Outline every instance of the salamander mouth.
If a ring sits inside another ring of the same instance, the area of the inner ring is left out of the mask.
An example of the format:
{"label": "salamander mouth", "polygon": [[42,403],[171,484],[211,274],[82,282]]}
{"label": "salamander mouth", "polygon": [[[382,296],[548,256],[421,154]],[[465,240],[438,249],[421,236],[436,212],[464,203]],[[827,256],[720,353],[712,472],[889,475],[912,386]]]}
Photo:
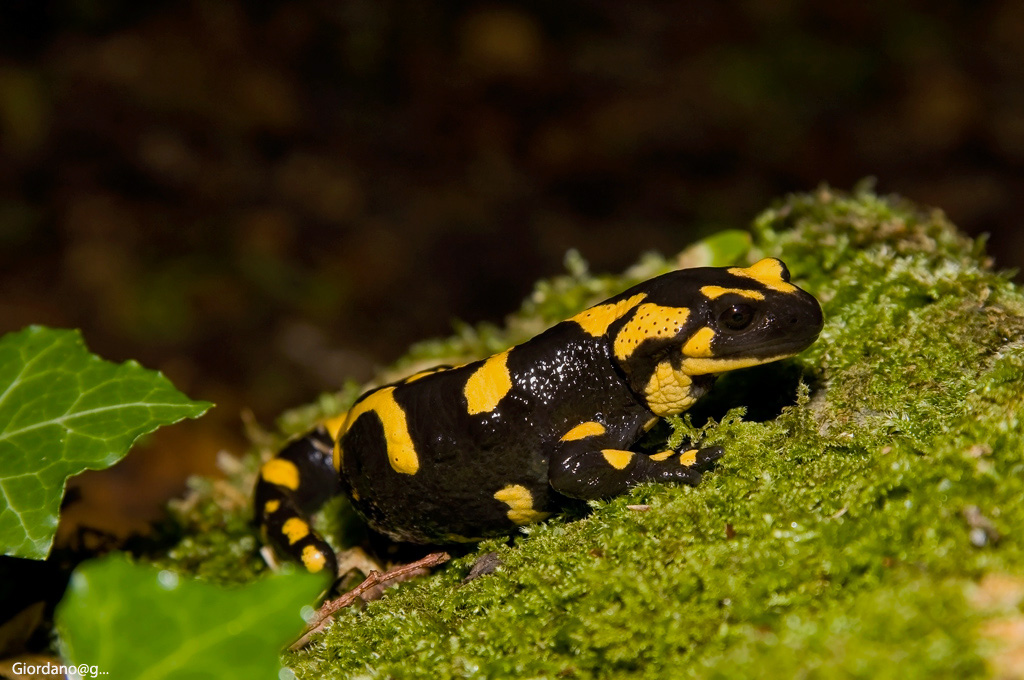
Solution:
{"label": "salamander mouth", "polygon": [[794,337],[780,338],[775,341],[762,342],[752,349],[746,350],[739,348],[734,352],[727,352],[717,356],[727,359],[732,359],[744,356],[775,360],[796,355],[811,346],[817,339],[821,331],[795,338]]}
{"label": "salamander mouth", "polygon": [[810,346],[818,338],[818,333],[797,338],[780,338],[774,342],[760,343],[753,348],[736,347],[735,351],[718,354],[712,357],[685,357],[681,364],[680,371],[691,376],[722,373],[772,362],[794,356]]}

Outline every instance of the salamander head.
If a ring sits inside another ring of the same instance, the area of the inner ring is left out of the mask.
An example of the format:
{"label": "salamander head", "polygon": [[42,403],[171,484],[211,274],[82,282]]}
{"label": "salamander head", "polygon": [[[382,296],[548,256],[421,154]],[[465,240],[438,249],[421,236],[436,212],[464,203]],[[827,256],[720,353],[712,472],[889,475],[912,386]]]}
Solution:
{"label": "salamander head", "polygon": [[710,384],[711,378],[694,381],[697,376],[711,376],[792,356],[814,343],[824,325],[820,306],[814,297],[790,283],[789,271],[780,260],[768,258],[746,268],[697,268],[671,272],[641,284],[613,299],[633,303],[629,310],[610,324],[607,332],[615,362],[625,374],[636,393],[643,396],[654,413],[664,415],[678,413],[689,407]]}

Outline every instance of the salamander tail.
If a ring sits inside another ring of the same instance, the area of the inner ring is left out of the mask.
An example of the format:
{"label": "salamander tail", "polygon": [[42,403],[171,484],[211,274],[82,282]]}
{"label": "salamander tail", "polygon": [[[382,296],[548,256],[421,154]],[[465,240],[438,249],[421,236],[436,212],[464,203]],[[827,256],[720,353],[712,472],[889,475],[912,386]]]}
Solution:
{"label": "salamander tail", "polygon": [[334,469],[332,459],[334,440],[326,427],[321,426],[291,443],[261,467],[255,491],[255,520],[265,538],[284,554],[302,563],[309,572],[336,573],[337,564],[333,550],[312,527],[309,516],[329,498],[341,492],[337,473]]}

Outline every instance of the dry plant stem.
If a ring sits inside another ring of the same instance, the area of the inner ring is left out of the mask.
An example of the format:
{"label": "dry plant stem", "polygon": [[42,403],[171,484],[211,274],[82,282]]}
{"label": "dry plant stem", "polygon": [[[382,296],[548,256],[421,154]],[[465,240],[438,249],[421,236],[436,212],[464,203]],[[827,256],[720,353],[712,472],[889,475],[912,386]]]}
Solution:
{"label": "dry plant stem", "polygon": [[397,567],[386,572],[371,571],[362,583],[350,591],[331,601],[325,602],[318,610],[313,620],[308,624],[305,632],[289,648],[292,652],[304,648],[313,636],[325,628],[334,613],[353,604],[358,600],[369,601],[378,598],[387,587],[424,574],[430,569],[450,560],[450,555],[445,552],[432,553],[417,561]]}

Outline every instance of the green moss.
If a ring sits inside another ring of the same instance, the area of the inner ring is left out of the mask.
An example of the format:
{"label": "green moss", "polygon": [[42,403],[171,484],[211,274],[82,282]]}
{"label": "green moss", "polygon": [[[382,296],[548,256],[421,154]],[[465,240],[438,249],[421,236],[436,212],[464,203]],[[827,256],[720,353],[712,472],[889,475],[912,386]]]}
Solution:
{"label": "green moss", "polygon": [[[784,258],[797,281],[822,300],[827,323],[818,343],[796,359],[723,377],[711,398],[661,432],[666,436],[725,445],[729,453],[698,488],[645,485],[623,496],[533,527],[510,542],[487,541],[432,575],[401,586],[362,609],[346,611],[314,647],[286,659],[299,677],[758,677],[977,677],[989,674],[979,622],[989,615],[975,610],[964,591],[984,574],[1022,575],[1024,554],[1017,529],[1024,524],[1024,343],[1024,298],[1006,277],[990,270],[979,245],[959,234],[941,214],[859,190],[851,196],[826,190],[786,199],[754,221],[752,244],[736,250],[750,262],[766,254]],[[514,343],[546,324],[677,262],[653,257],[623,278],[594,277],[576,260],[567,276],[543,284],[505,329],[465,327],[450,341],[420,346],[402,366],[438,358],[470,358]],[[475,558],[496,550],[504,565],[491,575],[461,584]]]}
{"label": "green moss", "polygon": [[825,598],[817,608],[795,610],[777,618],[770,626],[758,626],[745,623],[731,627],[722,636],[726,644],[723,652],[703,660],[691,675],[709,678],[763,677],[765,668],[771,668],[771,677],[853,677],[869,679],[960,678],[982,676],[985,670],[974,641],[975,616],[967,606],[962,585],[954,581],[937,581],[931,578],[892,574],[883,584],[849,593],[852,597]]}

